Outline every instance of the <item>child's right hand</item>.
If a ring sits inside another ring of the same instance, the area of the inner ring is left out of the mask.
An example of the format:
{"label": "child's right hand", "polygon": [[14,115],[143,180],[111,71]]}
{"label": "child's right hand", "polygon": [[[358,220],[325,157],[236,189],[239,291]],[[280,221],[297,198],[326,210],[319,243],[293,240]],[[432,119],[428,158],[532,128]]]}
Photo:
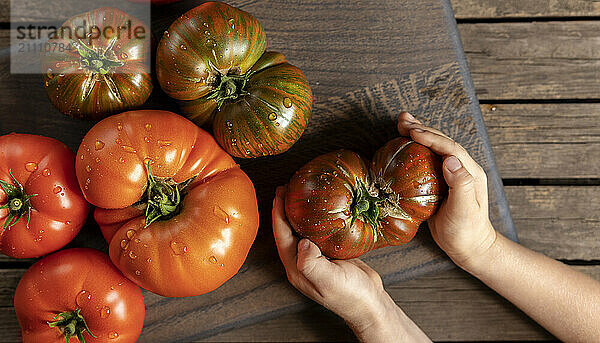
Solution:
{"label": "child's right hand", "polygon": [[491,224],[488,215],[487,177],[483,169],[475,162],[464,148],[441,132],[423,125],[407,112],[402,112],[398,119],[398,128],[400,135],[409,136],[415,141],[430,148],[434,152],[443,157],[443,175],[449,187],[447,198],[443,202],[438,211],[428,222],[430,230],[435,241],[457,265],[467,269],[493,245],[496,239],[496,233]]}

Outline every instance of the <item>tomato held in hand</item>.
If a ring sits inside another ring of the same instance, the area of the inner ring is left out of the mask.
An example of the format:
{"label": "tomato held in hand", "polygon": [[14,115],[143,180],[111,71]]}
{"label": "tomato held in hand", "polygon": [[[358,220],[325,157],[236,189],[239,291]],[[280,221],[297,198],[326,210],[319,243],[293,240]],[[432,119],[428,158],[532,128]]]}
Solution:
{"label": "tomato held in hand", "polygon": [[207,2],[189,11],[173,23],[161,38],[157,53],[157,76],[163,90],[170,96],[181,101],[182,113],[198,124],[212,127],[215,138],[226,151],[234,156],[246,158],[279,154],[289,149],[300,137],[308,124],[312,109],[312,94],[306,78],[300,69],[288,63],[282,54],[275,52],[265,52],[266,36],[260,23],[248,13],[220,2]]}
{"label": "tomato held in hand", "polygon": [[95,249],[83,248],[75,248],[61,251],[45,257],[29,268],[20,281],[15,292],[14,305],[17,317],[22,330],[23,342],[42,342],[46,343],[77,342],[97,343],[106,342],[136,342],[142,330],[145,312],[143,298],[140,288],[126,278],[113,265],[107,255]]}
{"label": "tomato held in hand", "polygon": [[426,147],[402,137],[389,142],[377,151],[369,168],[363,158],[351,151],[342,150],[325,154],[314,159],[296,172],[289,183],[285,201],[286,214],[291,225],[300,236],[308,238],[320,247],[325,256],[338,259],[347,259],[357,257],[371,250],[392,245],[400,245],[408,242],[414,237],[421,222],[428,219],[436,210],[447,188],[441,169],[441,159]]}
{"label": "tomato held in hand", "polygon": [[38,257],[60,249],[74,238],[80,230],[86,220],[89,208],[78,186],[75,174],[73,152],[64,144],[54,139],[35,135],[11,133],[0,137],[0,252],[9,256],[20,258]]}
{"label": "tomato held in hand", "polygon": [[144,288],[164,296],[194,296],[214,290],[234,275],[242,265],[256,236],[258,227],[258,210],[255,192],[252,182],[227,153],[220,148],[209,134],[186,119],[171,112],[147,110],[127,112],[104,119],[93,127],[86,135],[79,149],[76,166],[78,179],[86,198],[97,207],[95,217],[108,243],[111,259],[126,276]]}
{"label": "tomato held in hand", "polygon": [[150,31],[146,25],[138,19],[115,8],[104,7],[69,18],[58,31],[57,36],[49,40],[48,44],[54,48],[45,50],[41,59],[44,84],[50,100],[61,112],[70,116],[91,119],[99,119],[116,112],[141,106],[148,98],[153,88],[149,71],[150,51]]}

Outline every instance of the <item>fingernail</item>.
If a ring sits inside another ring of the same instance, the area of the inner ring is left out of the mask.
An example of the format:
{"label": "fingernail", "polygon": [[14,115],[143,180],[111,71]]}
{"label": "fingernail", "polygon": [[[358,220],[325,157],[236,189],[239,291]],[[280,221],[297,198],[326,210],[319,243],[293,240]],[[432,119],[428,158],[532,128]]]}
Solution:
{"label": "fingernail", "polygon": [[309,243],[308,239],[302,239],[299,243],[299,250],[307,250],[309,247]]}
{"label": "fingernail", "polygon": [[420,128],[414,128],[410,130],[413,131],[420,133],[424,132],[426,131]]}
{"label": "fingernail", "polygon": [[446,167],[449,171],[453,173],[459,170],[462,166],[462,164],[458,158],[454,156],[451,156],[447,158],[444,163]]}
{"label": "fingernail", "polygon": [[415,120],[414,116],[408,112],[402,112],[405,113],[407,120],[412,122],[413,121]]}

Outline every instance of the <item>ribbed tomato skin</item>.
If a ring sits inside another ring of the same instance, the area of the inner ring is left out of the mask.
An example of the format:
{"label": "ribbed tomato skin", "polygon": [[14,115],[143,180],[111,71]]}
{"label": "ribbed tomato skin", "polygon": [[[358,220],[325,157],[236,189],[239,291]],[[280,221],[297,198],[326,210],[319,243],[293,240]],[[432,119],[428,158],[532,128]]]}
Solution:
{"label": "ribbed tomato skin", "polygon": [[[377,151],[371,164],[352,151],[342,150],[322,155],[309,162],[293,175],[288,186],[285,202],[286,215],[291,225],[299,235],[310,239],[318,245],[326,256],[338,259],[354,258],[374,249],[392,245],[400,245],[409,242],[415,235],[420,224],[434,214],[447,190],[441,169],[441,158],[425,147],[404,137],[400,137],[389,142]],[[385,198],[394,200],[397,205],[396,212],[380,212],[379,225],[375,229],[359,215],[352,226],[352,215],[360,182],[366,185],[386,185]]]}

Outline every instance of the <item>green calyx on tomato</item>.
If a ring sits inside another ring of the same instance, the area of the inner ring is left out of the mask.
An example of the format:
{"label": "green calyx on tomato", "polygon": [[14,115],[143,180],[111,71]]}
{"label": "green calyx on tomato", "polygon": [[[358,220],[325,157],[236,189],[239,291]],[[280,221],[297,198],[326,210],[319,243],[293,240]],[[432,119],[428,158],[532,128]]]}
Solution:
{"label": "green calyx on tomato", "polygon": [[249,72],[243,75],[227,74],[217,74],[214,82],[215,88],[207,98],[208,99],[214,99],[217,104],[218,111],[226,100],[236,100],[237,98],[246,94],[245,88],[246,84],[254,72]]}
{"label": "green calyx on tomato", "polygon": [[379,213],[380,215],[379,204],[385,200],[370,194],[364,182],[360,180],[357,180],[357,187],[355,191],[354,200],[353,204],[351,206],[352,217],[350,227],[353,225],[357,218],[361,217],[363,221],[370,225],[373,230],[377,229],[380,225],[379,220]]}
{"label": "green calyx on tomato", "polygon": [[114,37],[109,42],[106,48],[101,48],[93,49],[81,41],[73,43],[79,54],[81,59],[81,65],[94,73],[105,75],[114,68],[124,66],[123,62],[117,60],[112,49],[118,38]]}
{"label": "green calyx on tomato", "polygon": [[145,216],[145,227],[147,227],[155,221],[160,219],[162,220],[166,220],[171,218],[180,212],[181,208],[181,201],[183,196],[180,191],[178,184],[171,184],[166,180],[159,180],[153,176],[151,171],[150,162],[148,162],[148,182],[146,194],[147,200],[147,204]]}
{"label": "green calyx on tomato", "polygon": [[[63,312],[54,317],[56,321],[52,322],[46,322],[51,327],[55,327],[59,328],[61,332],[65,335],[65,342],[69,343],[72,336],[76,336],[81,343],[85,343],[83,336],[83,332],[87,331],[93,338],[98,338],[92,334],[87,325],[84,318],[80,313],[80,308],[73,311]],[[59,316],[63,319],[58,319]]]}
{"label": "green calyx on tomato", "polygon": [[9,170],[10,175],[16,185],[16,186],[0,179],[0,186],[7,195],[8,201],[5,205],[0,207],[0,209],[9,209],[9,214],[6,219],[2,231],[15,225],[26,212],[27,214],[27,222],[26,226],[29,227],[29,223],[32,207],[30,200],[32,197],[37,196],[37,194],[27,195],[24,190],[23,186],[19,183]]}

